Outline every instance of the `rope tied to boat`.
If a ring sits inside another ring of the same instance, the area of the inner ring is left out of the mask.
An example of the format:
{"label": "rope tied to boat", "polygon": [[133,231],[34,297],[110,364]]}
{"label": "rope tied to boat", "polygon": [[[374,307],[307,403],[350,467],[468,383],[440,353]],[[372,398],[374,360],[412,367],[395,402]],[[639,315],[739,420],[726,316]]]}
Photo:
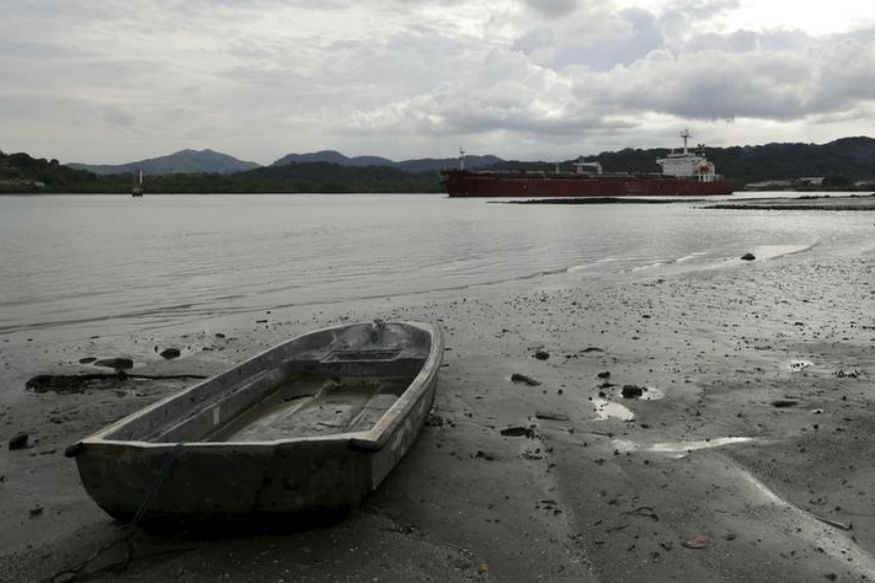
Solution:
{"label": "rope tied to boat", "polygon": [[181,452],[185,442],[177,442],[167,455],[155,481],[147,492],[142,502],[134,516],[131,525],[136,526],[142,519],[145,515],[153,499],[169,476]]}

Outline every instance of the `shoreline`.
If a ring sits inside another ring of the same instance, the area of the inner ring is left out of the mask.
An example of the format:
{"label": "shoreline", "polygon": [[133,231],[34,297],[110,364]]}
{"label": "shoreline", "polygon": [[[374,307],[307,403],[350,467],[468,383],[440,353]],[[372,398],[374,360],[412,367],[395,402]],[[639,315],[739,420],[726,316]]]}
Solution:
{"label": "shoreline", "polygon": [[[296,581],[351,580],[410,581],[622,580],[761,579],[793,580],[872,575],[875,519],[860,514],[874,502],[866,446],[875,418],[867,389],[873,369],[875,322],[860,314],[875,263],[870,249],[837,255],[825,244],[814,251],[718,270],[579,281],[551,277],[439,297],[402,298],[277,311],[264,323],[224,330],[196,328],[170,336],[114,337],[32,346],[30,359],[0,343],[4,380],[79,368],[68,364],[98,351],[185,344],[183,358],[136,368],[137,373],[213,374],[278,341],[323,325],[376,318],[434,320],[443,327],[447,346],[432,421],[383,485],[341,523],[323,529],[249,536],[137,535],[134,558],[121,574],[100,569],[125,558],[121,547],[112,547],[89,565],[98,581],[256,579]],[[75,394],[19,392],[18,400],[0,396],[0,418],[4,448],[0,455],[0,520],[13,527],[0,534],[0,579],[36,582],[86,559],[124,533],[84,493],[72,461],[62,457],[63,447],[110,422],[186,385],[183,381],[136,381]],[[655,400],[624,399],[617,391],[626,384],[652,387],[665,396]],[[8,451],[4,442],[19,429],[29,431],[37,444],[28,450]],[[602,401],[620,405],[635,416],[633,422],[612,418]],[[501,436],[501,428],[533,425],[532,438]],[[513,372],[532,376],[543,385],[531,388],[510,382]],[[699,535],[709,539],[701,550],[684,546]],[[814,363],[796,373],[789,366],[797,359]],[[536,349],[548,352],[548,360],[533,359]],[[779,400],[796,402],[782,409],[770,404]],[[751,438],[734,444],[721,438]]]}

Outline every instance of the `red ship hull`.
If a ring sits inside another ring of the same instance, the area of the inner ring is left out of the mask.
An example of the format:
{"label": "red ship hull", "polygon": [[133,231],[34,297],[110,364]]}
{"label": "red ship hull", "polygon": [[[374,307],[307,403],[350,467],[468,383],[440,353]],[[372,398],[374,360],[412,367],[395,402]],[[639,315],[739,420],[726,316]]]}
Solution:
{"label": "red ship hull", "polygon": [[442,181],[450,197],[549,197],[602,196],[707,196],[732,194],[733,186],[731,182],[720,180],[709,182],[663,176],[595,176],[570,174],[553,176],[512,173],[475,172],[459,170],[450,170],[442,173]]}

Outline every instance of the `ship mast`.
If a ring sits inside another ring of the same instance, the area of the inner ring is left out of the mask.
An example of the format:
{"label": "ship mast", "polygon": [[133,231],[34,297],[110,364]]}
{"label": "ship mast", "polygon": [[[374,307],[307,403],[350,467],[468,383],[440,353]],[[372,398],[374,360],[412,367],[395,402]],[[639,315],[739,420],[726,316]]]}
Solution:
{"label": "ship mast", "polygon": [[681,132],[680,136],[682,137],[684,144],[683,150],[683,154],[686,155],[688,154],[688,150],[687,145],[688,139],[691,135],[689,129],[685,129]]}

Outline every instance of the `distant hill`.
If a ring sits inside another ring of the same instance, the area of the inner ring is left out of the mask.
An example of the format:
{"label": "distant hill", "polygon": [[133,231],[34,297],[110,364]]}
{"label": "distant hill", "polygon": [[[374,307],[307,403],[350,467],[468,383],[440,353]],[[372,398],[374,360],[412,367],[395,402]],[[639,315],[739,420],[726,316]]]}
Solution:
{"label": "distant hill", "polygon": [[[366,156],[349,158],[334,150],[305,154],[290,154],[271,166],[263,167],[208,150],[198,152],[186,150],[170,156],[119,166],[78,166],[87,169],[111,169],[116,174],[105,175],[60,165],[58,161],[33,158],[26,153],[0,154],[0,192],[129,192],[135,172],[141,168],[149,176],[145,182],[146,193],[211,193],[318,192],[335,193],[373,192],[424,193],[441,191],[439,169],[456,167],[457,159],[423,159],[395,162],[385,158]],[[807,177],[825,177],[824,189],[853,189],[854,182],[875,180],[875,139],[868,137],[848,137],[823,144],[785,143],[705,149],[706,155],[715,163],[718,171],[741,187],[748,183],[772,180],[792,180]],[[605,170],[635,173],[659,172],[655,160],[668,152],[666,148],[627,149],[585,157],[600,162]],[[553,169],[555,162],[505,161],[493,156],[466,156],[466,168],[521,169]],[[204,167],[204,159],[226,161],[244,165],[247,170],[237,171],[215,164]],[[164,167],[157,163],[174,157],[180,165]],[[570,160],[559,164],[565,170],[572,170]]]}
{"label": "distant hill", "polygon": [[215,173],[226,174],[253,169],[261,166],[253,162],[242,161],[229,155],[209,149],[199,150],[185,149],[165,156],[117,165],[92,165],[77,163],[66,164],[71,168],[89,171],[99,175],[105,175],[138,172],[142,170],[144,174],[149,175],[184,173]]}
{"label": "distant hill", "polygon": [[[354,167],[377,166],[383,166],[397,168],[410,172],[437,171],[449,168],[456,168],[458,164],[458,158],[434,158],[414,159],[398,162],[378,156],[364,156],[348,157],[335,150],[325,150],[316,152],[301,154],[288,154],[274,162],[271,166],[282,166],[294,163],[313,163],[320,162]],[[483,156],[466,156],[465,164],[468,169],[485,168],[501,162],[500,158],[489,155]]]}
{"label": "distant hill", "polygon": [[419,193],[442,192],[442,187],[439,181],[439,175],[436,171],[409,172],[399,168],[383,165],[354,166],[323,162],[310,162],[292,163],[283,165],[263,167],[227,177],[238,185],[239,192],[358,193]]}

